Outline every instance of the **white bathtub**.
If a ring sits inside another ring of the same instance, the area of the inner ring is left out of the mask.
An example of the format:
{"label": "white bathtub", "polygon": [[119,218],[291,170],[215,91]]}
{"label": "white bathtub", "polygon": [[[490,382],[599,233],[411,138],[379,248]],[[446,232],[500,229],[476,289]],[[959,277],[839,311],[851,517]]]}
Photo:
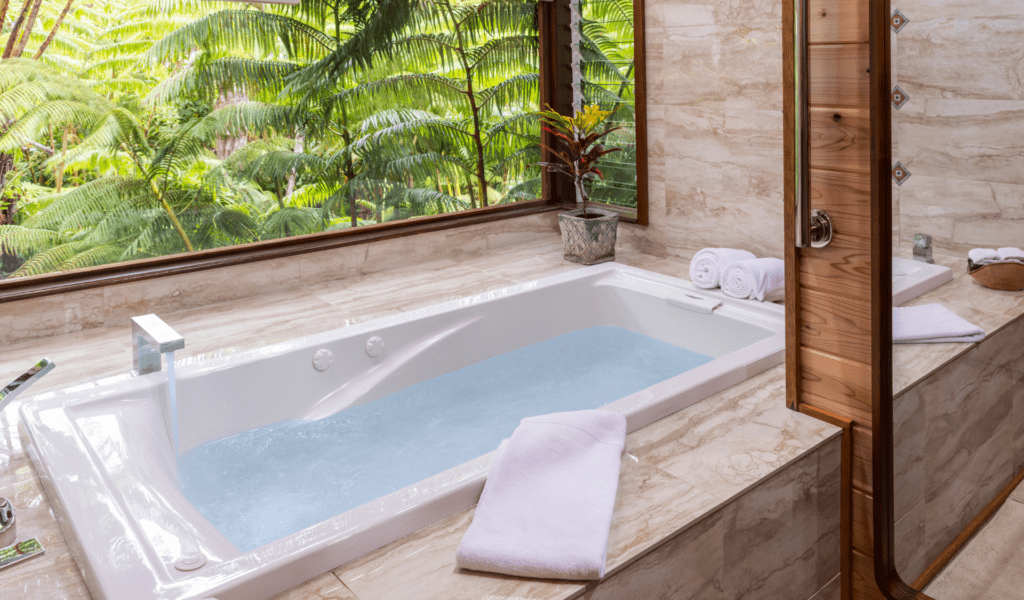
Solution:
{"label": "white bathtub", "polygon": [[[784,314],[782,306],[732,299],[681,280],[611,263],[580,270],[203,363],[178,362],[178,405],[181,452],[199,444],[286,419],[323,417],[353,404],[371,401],[419,382],[557,335],[599,325],[617,325],[715,358],[710,362],[605,406],[626,415],[631,432],[783,362]],[[247,553],[238,552],[186,499],[177,488],[165,373],[138,377],[124,376],[93,382],[34,398],[21,407],[21,433],[86,581],[96,600],[204,599],[234,600],[267,598],[476,503],[492,457],[487,454]],[[199,552],[207,563],[194,571],[177,570],[175,561]],[[324,348],[334,355],[333,365],[323,372],[313,368],[313,355]],[[377,359],[366,354],[366,342],[372,336],[383,338],[386,350]],[[288,505],[267,506],[268,519]]]}

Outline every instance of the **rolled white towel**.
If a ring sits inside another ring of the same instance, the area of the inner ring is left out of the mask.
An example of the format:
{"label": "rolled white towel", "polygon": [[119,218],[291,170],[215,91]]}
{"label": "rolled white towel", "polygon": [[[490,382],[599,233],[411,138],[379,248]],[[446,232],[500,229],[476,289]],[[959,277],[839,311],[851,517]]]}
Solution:
{"label": "rolled white towel", "polygon": [[960,317],[939,303],[909,307],[894,307],[892,316],[893,326],[893,343],[931,343],[954,342],[979,342],[985,337],[985,331]]}
{"label": "rolled white towel", "polygon": [[710,289],[720,286],[725,269],[734,262],[755,259],[756,257],[753,253],[743,250],[724,248],[705,248],[696,253],[690,263],[690,279],[701,288]]}
{"label": "rolled white towel", "polygon": [[457,567],[534,578],[581,580],[598,579],[604,575],[608,537],[618,484],[620,461],[626,434],[626,419],[621,415],[603,409],[552,414],[524,419],[496,454],[472,521],[456,553]]}
{"label": "rolled white towel", "polygon": [[761,301],[776,301],[785,299],[785,264],[783,260],[775,258],[762,258],[732,263],[723,273],[721,286],[724,293],[735,298],[755,299]]}
{"label": "rolled white towel", "polygon": [[998,257],[999,261],[1005,262],[1009,261],[1024,262],[1024,251],[1019,248],[1011,247],[1004,247],[997,250]]}
{"label": "rolled white towel", "polygon": [[971,262],[978,265],[994,263],[1000,261],[999,254],[996,250],[990,249],[976,248],[969,251],[968,255]]}

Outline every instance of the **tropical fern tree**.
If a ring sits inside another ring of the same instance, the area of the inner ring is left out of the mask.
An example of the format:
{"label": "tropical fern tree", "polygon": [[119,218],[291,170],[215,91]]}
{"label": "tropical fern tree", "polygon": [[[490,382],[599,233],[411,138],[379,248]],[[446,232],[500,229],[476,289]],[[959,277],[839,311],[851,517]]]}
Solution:
{"label": "tropical fern tree", "polygon": [[[507,182],[509,171],[521,177],[538,157],[539,127],[530,113],[537,108],[539,79],[536,1],[526,0],[485,0],[481,2],[454,2],[450,0],[430,0],[422,2],[404,35],[391,44],[389,57],[402,72],[363,84],[345,94],[351,102],[391,106],[364,120],[360,152],[384,159],[373,165],[386,177],[398,162],[420,181],[444,177],[466,180],[472,206],[488,206],[491,181]],[[533,170],[527,184],[537,188],[537,172]]]}
{"label": "tropical fern tree", "polygon": [[158,104],[196,97],[210,101],[226,94],[243,97],[246,104],[261,106],[268,120],[248,123],[243,135],[278,141],[262,143],[231,161],[243,173],[285,193],[278,193],[278,216],[268,215],[269,222],[282,224],[264,232],[306,232],[341,226],[338,218],[348,211],[349,226],[357,226],[360,202],[355,180],[360,159],[351,150],[360,116],[357,110],[348,106],[341,94],[355,83],[353,73],[370,68],[377,50],[386,46],[411,16],[413,0],[376,0],[352,3],[342,0],[306,0],[295,7],[273,7],[268,10],[236,7],[220,10],[181,27],[152,47],[147,54],[149,64],[178,64],[176,72],[148,95],[148,102]]}
{"label": "tropical fern tree", "polygon": [[79,80],[58,74],[39,61],[6,61],[0,69],[0,117],[13,124],[0,138],[0,151],[11,152],[45,135],[50,129],[74,127],[83,137],[73,148],[48,160],[70,169],[95,167],[98,156],[122,158],[101,175],[86,184],[35,197],[25,208],[26,217],[18,224],[0,225],[0,246],[27,259],[11,276],[22,276],[247,242],[257,237],[258,225],[255,208],[266,196],[247,182],[233,177],[212,155],[210,147],[220,131],[258,118],[241,107],[232,107],[155,132],[149,132],[132,111],[114,104]]}
{"label": "tropical fern tree", "polygon": [[634,21],[632,0],[582,0],[580,7],[582,19],[579,25],[583,101],[585,105],[596,104],[611,114],[606,124],[606,129],[619,128],[605,143],[622,148],[623,152],[603,166],[604,179],[593,179],[588,182],[589,193],[594,201],[636,207],[635,85],[634,70]]}

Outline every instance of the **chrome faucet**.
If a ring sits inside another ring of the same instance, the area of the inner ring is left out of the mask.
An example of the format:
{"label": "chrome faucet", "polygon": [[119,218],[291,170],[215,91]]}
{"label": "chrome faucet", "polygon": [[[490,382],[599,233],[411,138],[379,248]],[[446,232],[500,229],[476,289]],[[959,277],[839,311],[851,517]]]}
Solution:
{"label": "chrome faucet", "polygon": [[44,358],[42,360],[2,389],[0,389],[0,411],[8,403],[29,386],[37,381],[43,376],[52,370],[57,365],[48,359]]}
{"label": "chrome faucet", "polygon": [[154,314],[132,317],[132,339],[134,372],[139,375],[162,371],[161,354],[183,349],[185,345],[183,337],[176,332],[167,324]]}
{"label": "chrome faucet", "polygon": [[913,243],[913,259],[919,261],[934,264],[932,249],[932,236],[925,234],[917,233],[910,237],[903,238]]}

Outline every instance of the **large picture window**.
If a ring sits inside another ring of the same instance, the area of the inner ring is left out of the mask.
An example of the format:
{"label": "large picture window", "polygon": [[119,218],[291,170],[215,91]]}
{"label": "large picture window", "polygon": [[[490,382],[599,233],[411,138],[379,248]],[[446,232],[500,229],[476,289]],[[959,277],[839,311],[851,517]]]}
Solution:
{"label": "large picture window", "polygon": [[549,175],[541,174],[540,127],[533,113],[545,103],[564,111],[593,102],[615,111],[615,125],[624,127],[610,141],[625,148],[606,169],[607,181],[594,184],[593,199],[629,210],[637,207],[632,0],[541,1],[531,0],[304,0],[298,5],[218,3],[189,0],[105,0],[78,5],[75,0],[0,0],[4,3],[0,97],[0,292],[16,280],[159,257],[186,257],[198,251],[236,247],[256,248],[299,236],[350,235],[367,227],[376,230],[422,218],[501,210],[514,204],[571,202]]}

